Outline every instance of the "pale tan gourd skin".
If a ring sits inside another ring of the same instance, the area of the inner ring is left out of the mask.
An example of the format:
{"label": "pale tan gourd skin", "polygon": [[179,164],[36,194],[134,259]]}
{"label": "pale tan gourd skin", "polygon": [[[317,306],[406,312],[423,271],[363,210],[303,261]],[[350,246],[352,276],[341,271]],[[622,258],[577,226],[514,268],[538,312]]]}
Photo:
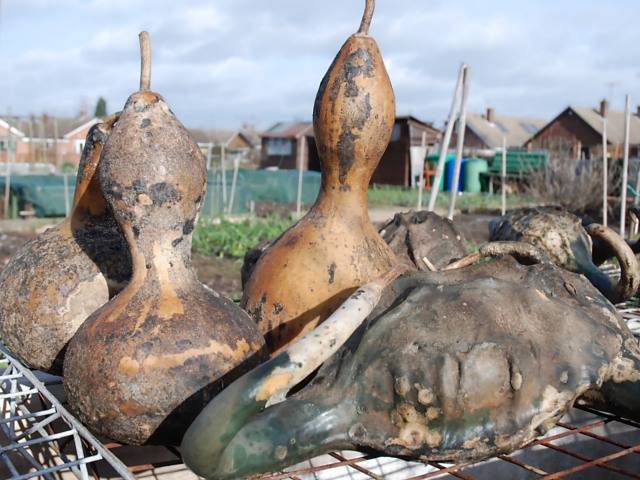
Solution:
{"label": "pale tan gourd skin", "polygon": [[94,126],[88,133],[80,162],[72,212],[62,223],[47,230],[23,246],[11,259],[0,276],[0,336],[7,347],[25,363],[34,368],[57,374],[61,374],[64,352],[67,344],[81,324],[94,312],[125,286],[131,274],[131,263],[124,239],[105,201],[97,179],[97,170],[101,152],[116,116]]}
{"label": "pale tan gourd skin", "polygon": [[103,151],[100,170],[100,183],[127,240],[133,261],[133,275],[129,284],[120,294],[89,318],[70,342],[65,361],[65,388],[70,407],[80,420],[96,432],[123,443],[136,444],[152,443],[175,444],[195,416],[219,391],[244,372],[258,364],[264,357],[264,340],[247,314],[232,302],[202,285],[197,279],[191,263],[191,236],[205,194],[206,174],[204,159],[199,148],[159,94],[144,90],[131,95]]}
{"label": "pale tan gourd skin", "polygon": [[321,83],[314,106],[313,124],[322,167],[322,183],[319,195],[310,212],[268,248],[258,262],[246,286],[241,304],[256,321],[271,351],[277,351],[324,320],[355,288],[385,273],[397,262],[394,253],[379,235],[369,219],[366,194],[370,179],[390,139],[395,116],[394,94],[380,53],[375,40],[364,33],[356,33],[346,41]]}

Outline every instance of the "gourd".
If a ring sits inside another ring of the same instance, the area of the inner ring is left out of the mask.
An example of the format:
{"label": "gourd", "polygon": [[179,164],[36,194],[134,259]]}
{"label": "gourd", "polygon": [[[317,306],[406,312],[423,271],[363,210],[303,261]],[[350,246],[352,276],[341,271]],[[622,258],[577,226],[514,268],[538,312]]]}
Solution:
{"label": "gourd", "polygon": [[61,373],[64,354],[68,342],[85,319],[124,287],[131,274],[131,263],[124,239],[103,196],[97,177],[97,170],[103,146],[118,116],[113,116],[103,122],[95,125],[88,132],[79,165],[72,209],[67,219],[28,242],[13,255],[0,276],[0,336],[7,347],[30,367],[57,374]]}
{"label": "gourd", "polygon": [[[490,227],[490,240],[495,241],[513,241],[526,242],[539,248],[545,252],[553,263],[570,271],[585,275],[598,290],[614,303],[625,301],[636,293],[640,284],[640,268],[631,247],[611,229],[595,223],[584,226],[580,218],[561,208],[555,207],[535,207],[512,210],[502,217],[492,220]],[[596,266],[592,258],[593,240],[597,242],[599,252],[605,249],[618,259],[621,269],[621,276],[619,282],[612,282],[610,278]]]}
{"label": "gourd", "polygon": [[310,211],[266,250],[257,263],[245,288],[241,305],[256,321],[271,351],[276,351],[314,327],[323,320],[358,286],[382,274],[397,262],[393,252],[376,231],[368,216],[366,195],[370,179],[386,148],[393,128],[395,103],[392,87],[376,42],[367,34],[374,6],[373,0],[368,0],[359,31],[347,39],[321,82],[314,105],[313,124],[321,165],[322,178],[320,192]]}
{"label": "gourd", "polygon": [[127,241],[133,263],[133,276],[125,289],[84,323],[70,343],[64,366],[66,379],[65,388],[70,407],[80,420],[99,433],[120,442],[132,444],[155,443],[170,444],[179,442],[186,427],[204,405],[237,376],[262,361],[264,341],[249,316],[233,303],[200,283],[191,264],[192,233],[205,193],[206,174],[204,160],[199,148],[159,94],[149,91],[150,51],[147,33],[140,34],[142,57],[141,89],[130,96],[102,154],[100,170],[100,182]]}
{"label": "gourd", "polygon": [[414,264],[418,270],[429,270],[434,271],[446,267],[450,262],[464,257],[466,253],[463,237],[452,221],[433,212],[423,211],[410,211],[402,213],[396,213],[393,218],[381,227],[380,232],[383,239],[387,242],[398,258],[409,264]]}
{"label": "gourd", "polygon": [[[244,478],[260,473],[279,471],[295,463],[336,450],[358,450],[422,461],[468,462],[510,453],[546,433],[577,400],[629,418],[640,419],[640,347],[614,307],[584,278],[547,262],[534,263],[545,255],[531,245],[506,245],[532,265],[522,265],[510,257],[444,272],[412,272],[394,280],[380,292],[383,281],[363,286],[320,326],[259,367],[237,380],[208,405],[186,432],[181,450],[185,463],[197,474],[208,479]],[[487,245],[487,256],[508,252],[504,245]],[[299,387],[300,382],[322,364],[311,381]]]}

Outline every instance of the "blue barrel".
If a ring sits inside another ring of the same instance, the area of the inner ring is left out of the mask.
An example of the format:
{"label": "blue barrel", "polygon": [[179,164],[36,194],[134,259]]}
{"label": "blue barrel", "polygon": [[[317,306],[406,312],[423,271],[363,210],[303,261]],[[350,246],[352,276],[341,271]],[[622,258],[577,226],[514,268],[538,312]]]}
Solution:
{"label": "blue barrel", "polygon": [[[454,172],[455,164],[455,158],[447,160],[445,164],[445,191],[451,191],[452,189]],[[461,163],[461,167],[459,180],[458,185],[458,191],[463,191],[464,183],[464,172],[465,170],[464,165],[467,160],[463,158]]]}

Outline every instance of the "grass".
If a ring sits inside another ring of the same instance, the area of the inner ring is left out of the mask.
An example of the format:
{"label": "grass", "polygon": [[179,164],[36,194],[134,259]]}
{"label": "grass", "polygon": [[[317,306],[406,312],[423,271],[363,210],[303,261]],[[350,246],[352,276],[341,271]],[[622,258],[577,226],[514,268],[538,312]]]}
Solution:
{"label": "grass", "polygon": [[193,248],[194,252],[207,255],[213,255],[241,259],[248,250],[260,242],[276,238],[294,222],[289,218],[273,215],[265,218],[248,219],[240,222],[232,222],[223,218],[219,222],[203,219],[198,222],[193,237]]}
{"label": "grass", "polygon": [[[417,190],[395,186],[374,186],[368,190],[368,200],[370,206],[394,206],[416,208],[418,195]],[[501,209],[501,194],[475,193],[463,193],[458,196],[455,207],[465,213],[494,213]],[[540,203],[534,197],[519,195],[507,195],[507,208],[515,208],[535,205]],[[436,208],[447,209],[449,202],[449,192],[439,192],[436,202]],[[423,194],[423,208],[427,207],[430,192],[426,190]]]}

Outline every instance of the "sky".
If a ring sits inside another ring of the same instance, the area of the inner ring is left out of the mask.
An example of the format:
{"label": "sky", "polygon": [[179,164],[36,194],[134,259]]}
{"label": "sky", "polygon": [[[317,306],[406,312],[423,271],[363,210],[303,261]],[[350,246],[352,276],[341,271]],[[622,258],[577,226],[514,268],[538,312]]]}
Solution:
{"label": "sky", "polygon": [[[138,31],[150,31],[153,53],[152,89],[162,94],[185,126],[209,128],[238,128],[245,122],[262,129],[278,121],[310,120],[313,102],[321,79],[343,42],[358,27],[365,0],[0,0],[0,113],[73,116],[84,106],[92,110],[99,95],[106,98],[109,112],[121,109],[128,95],[138,88],[139,68]],[[492,106],[499,113],[551,119],[569,104],[596,107],[602,98],[609,97],[613,109],[623,109],[625,93],[631,94],[633,105],[640,103],[640,2],[636,0],[527,0],[378,0],[370,32],[379,44],[395,91],[398,115],[410,114],[441,127],[448,111],[460,62],[470,65],[469,110],[480,113]]]}

